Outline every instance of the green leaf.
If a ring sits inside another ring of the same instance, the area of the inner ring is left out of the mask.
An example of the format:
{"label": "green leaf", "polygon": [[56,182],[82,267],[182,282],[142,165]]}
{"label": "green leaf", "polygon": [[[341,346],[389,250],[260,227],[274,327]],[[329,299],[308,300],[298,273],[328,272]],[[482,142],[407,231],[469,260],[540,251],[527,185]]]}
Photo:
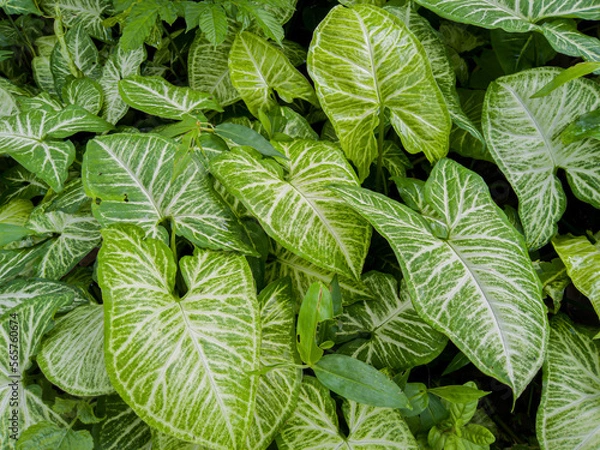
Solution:
{"label": "green leaf", "polygon": [[287,157],[274,148],[270,142],[257,132],[243,125],[232,123],[224,123],[216,126],[215,129],[215,134],[225,139],[229,139],[239,145],[245,145],[253,148],[266,156],[276,156],[284,158]]}
{"label": "green leaf", "polygon": [[[296,303],[299,305],[305,293],[313,282],[319,281],[325,284],[330,283],[335,273],[321,268],[287,250],[279,245],[275,245],[270,262],[267,262],[265,280],[267,282],[271,282],[287,276],[291,278],[293,294]],[[350,277],[339,276],[338,279],[342,296],[342,301],[344,305],[349,305],[358,301],[371,299],[373,296],[368,287],[362,282]]]}
{"label": "green leaf", "polygon": [[405,408],[410,409],[410,403],[404,393],[393,381],[373,367],[363,362],[349,356],[338,354],[331,354],[322,357],[312,368],[319,381],[325,386],[334,392],[352,401],[385,408]]}
{"label": "green leaf", "polygon": [[[51,298],[66,298],[73,299],[73,303],[69,307],[73,306],[73,304],[80,304],[85,302],[77,289],[62,282],[51,281],[47,280],[20,279],[14,280],[8,283],[2,283],[0,290],[0,315],[6,314],[13,308],[24,302],[31,300],[38,297]],[[65,308],[61,308],[61,313]]]}
{"label": "green leaf", "polygon": [[535,67],[542,66],[555,57],[556,53],[542,34],[536,32],[520,33],[510,33],[500,29],[494,29],[490,33],[492,48],[505,74],[510,74]]}
{"label": "green leaf", "polygon": [[63,141],[44,139],[47,125],[51,118],[50,114],[40,111],[31,111],[18,114],[0,121],[0,147],[2,153],[7,153],[27,169],[33,172],[52,187],[56,191],[60,192],[67,177],[67,170],[75,158],[75,149],[71,141]]}
{"label": "green leaf", "polygon": [[161,6],[160,0],[144,0],[146,1],[136,2],[130,12],[125,21],[121,38],[119,42],[124,51],[133,50],[143,46],[145,40],[150,36],[152,29],[156,24]]}
{"label": "green leaf", "polygon": [[117,395],[109,395],[111,396],[101,397],[99,401],[100,410],[107,418],[93,428],[97,429],[98,442],[102,450],[139,450],[145,447],[151,440],[151,428],[137,416],[133,410]]}
{"label": "green leaf", "polygon": [[[333,182],[357,187],[358,182],[351,168],[337,146],[323,142],[297,140],[292,142],[276,143],[275,147],[289,158],[286,162],[288,173],[284,178],[265,163],[239,150],[223,153],[211,161],[211,171],[227,190],[245,205],[262,225],[266,233],[287,249],[320,267],[348,277],[359,278],[370,240],[370,227],[326,187]],[[304,233],[297,233],[298,227],[303,227]]]}
{"label": "green leaf", "polygon": [[[360,179],[364,180],[369,172],[369,166],[377,156],[377,144],[374,131],[388,113],[392,125],[401,138],[404,148],[410,153],[424,152],[430,161],[436,161],[447,153],[451,122],[444,99],[435,81],[425,52],[420,44],[401,21],[386,11],[369,5],[359,5],[351,9],[340,6],[334,7],[316,29],[308,54],[308,70],[315,83],[317,94],[324,110],[331,121],[345,153],[358,169]],[[346,33],[348,29],[355,30],[350,34]]]}
{"label": "green leaf", "polygon": [[319,346],[316,337],[318,323],[333,318],[333,305],[331,295],[327,287],[319,282],[315,282],[309,288],[303,300],[299,311],[296,335],[297,345],[298,352],[302,361],[311,366],[319,361],[323,355],[323,351]]}
{"label": "green leaf", "polygon": [[87,195],[97,200],[92,206],[95,216],[103,226],[120,222],[132,222],[141,227],[152,237],[166,237],[166,231],[161,224],[165,219],[170,219],[177,235],[185,237],[198,246],[220,249],[239,250],[249,253],[254,252],[239,239],[239,226],[224,204],[219,200],[211,186],[208,176],[200,170],[196,164],[188,164],[176,180],[172,177],[177,146],[171,141],[151,134],[115,134],[89,140],[83,162],[82,175]]}
{"label": "green leaf", "polygon": [[103,94],[101,86],[95,81],[89,78],[85,77],[83,78],[74,78],[68,80],[62,90],[62,98],[67,102],[74,105],[77,105],[85,109],[91,114],[96,115],[100,112],[103,102]]}
{"label": "green leaf", "polygon": [[454,385],[452,386],[445,386],[428,389],[428,392],[433,394],[449,402],[457,404],[475,402],[487,395],[491,392],[482,391],[475,388],[467,386]]}
{"label": "green leaf", "polygon": [[302,377],[302,371],[293,365],[296,363],[295,351],[296,345],[294,334],[295,317],[294,306],[289,279],[282,279],[267,286],[259,295],[262,337],[260,354],[261,366],[265,368],[275,365],[280,365],[269,370],[259,377],[253,423],[248,434],[245,449],[263,449],[267,447],[285,421],[293,411],[296,405]]}
{"label": "green leaf", "polygon": [[42,244],[31,247],[21,248],[6,250],[0,250],[0,283],[5,283],[17,277],[22,277],[33,276],[37,267],[38,261],[42,258],[51,242],[47,241]]}
{"label": "green leaf", "polygon": [[483,372],[510,386],[517,398],[535,375],[543,361],[547,336],[547,322],[545,308],[541,298],[541,287],[534,271],[522,238],[491,199],[487,186],[479,176],[446,158],[435,166],[424,188],[425,198],[436,223],[412,210],[386,197],[355,187],[336,187],[348,203],[372,223],[376,230],[386,238],[396,254],[406,280],[411,299],[419,315],[435,328],[448,336],[465,355]]}
{"label": "green leaf", "polygon": [[5,204],[12,200],[17,198],[30,199],[37,196],[44,195],[48,189],[48,186],[34,175],[23,167],[18,165],[3,172],[0,182],[0,186],[2,190],[0,194],[0,203]]}
{"label": "green leaf", "polygon": [[335,338],[345,341],[354,336],[368,332],[368,338],[358,338],[345,344],[337,352],[359,359],[380,369],[388,367],[398,370],[403,370],[428,363],[440,354],[447,342],[446,337],[429,326],[419,317],[409,299],[398,295],[398,284],[393,276],[373,271],[364,276],[363,280],[373,294],[373,300],[359,302],[345,308],[341,321],[340,331]]}
{"label": "green leaf", "polygon": [[538,0],[534,2],[514,2],[510,0],[416,0],[417,3],[431,10],[440,16],[458,22],[467,23],[488,29],[501,28],[509,32],[526,32],[536,29],[535,23],[547,18],[558,17],[574,17],[592,20],[600,20],[600,5],[594,0],[570,0],[562,2],[556,2],[552,0]]}
{"label": "green leaf", "polygon": [[236,30],[232,25],[228,30],[227,35],[223,42],[215,46],[203,34],[198,33],[191,45],[188,57],[188,77],[190,86],[194,89],[210,93],[223,106],[227,106],[238,101],[241,97],[231,82],[228,63],[230,50],[233,44],[236,34]]}
{"label": "green leaf", "polygon": [[[585,60],[590,61],[600,61],[600,40],[594,37],[589,36],[578,31],[576,23],[571,20],[555,20],[543,24],[541,30],[548,41],[556,51],[574,57],[581,57]],[[599,12],[600,8],[596,7]]]}
{"label": "green leaf", "polygon": [[343,434],[339,428],[335,402],[329,395],[328,391],[313,377],[304,377],[297,409],[284,425],[277,439],[278,450],[310,449],[317,450],[345,449],[350,450],[415,450],[419,448],[406,424],[398,411],[387,408],[374,407],[345,400],[342,409],[349,431],[347,435]]}
{"label": "green leaf", "polygon": [[14,199],[0,207],[0,247],[29,235],[31,231],[24,227],[33,209],[33,205],[30,200],[20,199]]}
{"label": "green leaf", "polygon": [[46,14],[52,17],[55,17],[57,7],[63,24],[69,28],[75,27],[80,24],[88,34],[95,38],[105,42],[110,41],[111,37],[110,29],[103,25],[104,15],[110,13],[111,6],[111,2],[107,0],[41,0],[40,5]]}
{"label": "green leaf", "polygon": [[597,141],[588,139],[572,144],[564,144],[560,138],[560,131],[577,117],[598,107],[600,100],[600,86],[586,79],[575,79],[542,98],[530,98],[531,94],[537,92],[561,73],[559,69],[549,68],[539,68],[500,78],[492,83],[487,92],[483,110],[482,123],[489,151],[515,191],[519,200],[519,213],[523,226],[528,247],[532,250],[538,249],[547,243],[556,232],[556,223],[564,213],[566,206],[566,197],[555,172],[560,168],[565,170],[570,187],[578,198],[600,209],[600,191],[596,188],[600,182],[600,166],[594,162],[600,157],[600,147]]}
{"label": "green leaf", "polygon": [[36,5],[33,0],[6,0],[2,2],[2,6],[6,13],[6,14],[17,15],[25,14],[32,13],[30,14],[40,15],[41,13]]}
{"label": "green leaf", "polygon": [[598,426],[598,417],[600,417],[600,362],[598,345],[587,334],[576,328],[565,316],[559,315],[552,319],[548,353],[544,366],[542,396],[537,415],[536,433],[542,450],[569,450],[574,449],[591,450],[600,447],[600,430]]}
{"label": "green leaf", "polygon": [[88,397],[109,394],[114,392],[106,371],[104,355],[104,315],[102,305],[79,306],[57,320],[55,328],[44,338],[42,348],[37,359],[39,365],[44,374],[52,383],[72,395]]}
{"label": "green leaf", "polygon": [[146,53],[143,47],[132,50],[123,50],[122,46],[117,46],[110,55],[102,70],[102,75],[99,80],[104,96],[104,102],[102,112],[102,117],[112,124],[116,124],[126,113],[129,108],[119,94],[119,81],[127,77],[134,75],[139,75],[141,63],[146,59]]}
{"label": "green leaf", "polygon": [[[475,159],[483,160],[493,162],[493,159],[487,150],[483,142],[477,139],[469,132],[461,128],[453,127],[450,136],[450,148],[458,154]],[[458,94],[463,110],[467,116],[476,127],[481,131],[481,114],[486,91],[478,90],[457,89]]]}
{"label": "green leaf", "polygon": [[265,9],[259,8],[249,8],[249,11],[257,24],[266,36],[281,45],[284,37],[284,31],[281,25],[275,16]]}
{"label": "green leaf", "polygon": [[600,62],[589,62],[585,63],[580,63],[568,68],[561,72],[549,82],[531,96],[531,98],[535,98],[544,97],[560,87],[574,79],[576,79],[589,74],[597,70],[600,70]]}
{"label": "green leaf", "polygon": [[568,275],[577,289],[589,299],[600,318],[600,244],[595,245],[591,244],[585,236],[574,236],[569,234],[564,236],[555,236],[552,240],[552,244],[566,268]]}
{"label": "green leaf", "polygon": [[556,258],[549,262],[539,261],[534,261],[534,267],[539,278],[542,284],[544,293],[552,299],[554,308],[553,313],[556,314],[560,308],[565,289],[571,282],[564,264],[560,258]]}
{"label": "green leaf", "polygon": [[229,70],[232,84],[239,93],[252,114],[257,118],[259,109],[267,111],[278,105],[272,91],[276,91],[283,101],[290,103],[297,98],[305,100],[316,106],[319,104],[312,87],[303,75],[293,66],[282,52],[274,47],[265,40],[249,32],[244,31],[238,34],[234,41],[229,54]]}
{"label": "green leaf", "polygon": [[123,100],[130,106],[151,115],[176,120],[182,120],[186,115],[199,113],[203,110],[223,111],[221,107],[207,93],[196,91],[190,88],[174,86],[161,77],[155,76],[142,76],[134,75],[119,81],[119,92]]}
{"label": "green leaf", "polygon": [[75,431],[69,428],[63,428],[53,423],[43,421],[27,428],[22,434],[16,446],[17,450],[36,450],[41,449],[70,450],[74,449],[83,450],[94,450],[94,443],[91,434],[86,430]]}
{"label": "green leaf", "polygon": [[106,364],[111,381],[117,391],[139,416],[151,426],[181,439],[220,449],[242,449],[252,416],[258,379],[252,373],[258,369],[258,353],[260,341],[259,311],[250,270],[243,256],[235,254],[196,249],[193,256],[183,257],[178,265],[189,291],[180,299],[174,291],[177,267],[169,248],[161,242],[153,239],[143,240],[144,233],[135,226],[119,226],[103,230],[104,243],[99,255],[98,279],[103,292],[105,312]]}
{"label": "green leaf", "polygon": [[112,129],[113,125],[78,105],[70,105],[49,119],[45,127],[47,137],[59,139],[65,138],[79,132],[90,132],[103,133]]}

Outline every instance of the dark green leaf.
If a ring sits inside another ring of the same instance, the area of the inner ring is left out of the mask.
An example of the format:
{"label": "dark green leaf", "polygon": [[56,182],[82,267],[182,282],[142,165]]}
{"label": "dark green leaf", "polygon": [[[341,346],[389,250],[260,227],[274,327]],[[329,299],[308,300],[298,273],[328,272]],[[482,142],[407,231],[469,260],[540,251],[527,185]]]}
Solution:
{"label": "dark green leaf", "polygon": [[249,146],[255,149],[265,156],[275,156],[287,159],[287,157],[277,150],[261,135],[255,131],[245,126],[232,123],[223,123],[215,127],[215,133],[219,136],[223,138],[229,139],[239,145]]}

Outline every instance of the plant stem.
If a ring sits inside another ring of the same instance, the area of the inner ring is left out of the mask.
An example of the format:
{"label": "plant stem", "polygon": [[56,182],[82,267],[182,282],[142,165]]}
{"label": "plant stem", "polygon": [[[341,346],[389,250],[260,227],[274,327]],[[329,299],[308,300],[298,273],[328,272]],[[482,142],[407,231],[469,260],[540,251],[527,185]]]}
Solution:
{"label": "plant stem", "polygon": [[169,41],[169,44],[172,48],[173,49],[176,56],[183,68],[185,73],[187,73],[187,65],[178,47],[174,42],[174,41],[171,36],[171,35],[163,24],[162,23],[162,27],[164,34],[165,32]]}
{"label": "plant stem", "polygon": [[385,123],[385,119],[384,108],[382,106],[379,114],[378,137],[378,155],[377,159],[376,182],[376,190],[380,193],[382,189],[382,185],[386,185],[383,182],[383,147],[384,141]]}
{"label": "plant stem", "polygon": [[5,9],[3,7],[3,9],[11,24],[14,29],[31,53],[32,58],[37,56],[36,52],[34,47],[25,33],[22,32],[16,24],[11,15],[7,13]]}

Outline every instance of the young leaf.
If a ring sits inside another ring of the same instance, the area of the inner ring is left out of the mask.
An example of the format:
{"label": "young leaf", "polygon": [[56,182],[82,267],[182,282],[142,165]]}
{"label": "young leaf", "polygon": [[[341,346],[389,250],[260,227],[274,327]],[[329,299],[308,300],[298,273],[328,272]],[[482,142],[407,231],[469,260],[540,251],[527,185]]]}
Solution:
{"label": "young leaf", "polygon": [[61,427],[52,422],[42,421],[29,427],[22,433],[17,445],[17,450],[36,450],[41,448],[51,448],[57,450],[69,450],[73,449],[84,450],[94,450],[94,445],[93,438],[88,430],[83,430],[75,431],[68,427]]}
{"label": "young leaf", "polygon": [[586,63],[579,63],[561,72],[549,82],[531,96],[531,98],[535,98],[544,97],[563,85],[574,79],[576,79],[589,74],[597,70],[600,70],[600,62],[588,62]]}
{"label": "young leaf", "polygon": [[[357,187],[358,182],[351,168],[337,146],[323,142],[297,140],[289,143],[277,143],[275,147],[289,158],[289,172],[285,178],[261,161],[244,152],[235,150],[223,153],[210,161],[211,171],[222,184],[252,212],[268,234],[286,248],[318,266],[345,276],[358,279],[368,248],[371,228],[326,187],[331,183],[340,183]],[[297,231],[299,226],[306,227],[301,235]]]}
{"label": "young leaf", "polygon": [[228,22],[227,17],[222,5],[217,4],[185,2],[185,18],[188,31],[198,26],[208,41],[214,46],[221,44],[227,35],[228,29]]}
{"label": "young leaf", "polygon": [[401,408],[410,409],[411,407],[407,397],[397,385],[384,374],[366,363],[345,355],[337,354],[331,354],[322,357],[312,368],[319,381],[330,390],[350,400],[374,406],[388,408]]}
{"label": "young leaf", "polygon": [[482,391],[473,387],[465,386],[456,385],[452,386],[445,386],[428,389],[428,392],[433,394],[451,403],[466,403],[475,402],[481,398],[489,394],[491,392]]}
{"label": "young leaf", "polygon": [[566,127],[560,136],[564,144],[569,144],[588,137],[593,139],[600,140],[600,108],[579,116],[576,120]]}
{"label": "young leaf", "polygon": [[275,149],[270,142],[257,132],[243,125],[232,123],[224,123],[216,126],[215,129],[215,134],[225,139],[229,139],[239,145],[245,145],[253,148],[266,156],[276,156],[285,158],[287,157]]}
{"label": "young leaf", "polygon": [[318,345],[316,338],[317,327],[319,323],[333,317],[333,307],[331,295],[328,289],[321,282],[315,282],[309,288],[303,300],[299,311],[296,335],[297,345],[298,352],[302,361],[311,366],[317,362],[322,356],[324,352]]}
{"label": "young leaf", "polygon": [[162,6],[166,0],[146,0],[141,2],[136,2],[130,12],[125,21],[122,35],[120,41],[120,45],[125,51],[129,50],[133,50],[143,46],[145,40],[150,36],[152,29],[156,23]]}
{"label": "young leaf", "polygon": [[297,98],[305,100],[318,107],[319,104],[312,87],[303,75],[296,69],[292,65],[282,52],[263,39],[249,32],[245,31],[238,34],[231,48],[229,55],[229,69],[232,83],[254,116],[258,118],[258,109],[267,111],[278,105],[273,96],[274,89],[284,102],[290,103]]}
{"label": "young leaf", "polygon": [[277,439],[278,450],[295,450],[299,449],[326,450],[342,448],[354,450],[417,450],[419,447],[399,412],[388,408],[374,407],[346,400],[341,408],[350,432],[346,435],[340,432],[336,410],[336,406],[327,389],[312,377],[305,377],[302,384],[298,406],[293,414],[284,425]]}
{"label": "young leaf", "polygon": [[103,230],[104,243],[99,255],[98,279],[103,292],[106,320],[106,360],[109,376],[116,390],[140,417],[157,429],[182,439],[215,448],[242,448],[252,416],[257,385],[258,349],[260,341],[259,312],[250,270],[243,256],[229,253],[195,249],[194,255],[181,258],[179,266],[189,291],[180,299],[174,291],[177,267],[169,248],[161,242],[153,239],[144,240],[143,230],[132,226],[119,226]]}
{"label": "young leaf", "polygon": [[176,120],[181,120],[189,114],[197,114],[204,110],[222,111],[221,107],[215,102],[209,94],[193,90],[191,88],[174,86],[161,77],[153,76],[142,76],[134,75],[119,81],[119,92],[122,98],[128,105],[151,115]]}
{"label": "young leaf", "polygon": [[214,193],[207,176],[194,164],[188,164],[178,178],[173,179],[174,163],[177,147],[172,141],[151,134],[114,134],[89,141],[83,162],[82,175],[87,195],[99,201],[91,206],[99,222],[105,226],[111,223],[132,222],[143,228],[152,237],[165,236],[165,230],[160,224],[169,217],[174,223],[175,233],[188,239],[198,246],[253,252],[238,236],[239,228],[231,214]]}
{"label": "young leaf", "polygon": [[[368,5],[359,5],[350,9],[340,6],[334,7],[316,29],[308,54],[308,71],[315,84],[318,97],[324,110],[331,121],[345,153],[358,169],[360,179],[364,180],[368,174],[370,165],[376,158],[378,153],[374,131],[385,119],[385,114],[389,112],[391,124],[399,135],[406,150],[410,153],[424,152],[430,161],[436,161],[447,154],[451,122],[444,99],[436,83],[423,48],[402,22],[391,14],[379,8]],[[351,34],[347,33],[348,28],[356,31]]]}
{"label": "young leaf", "polygon": [[479,176],[447,158],[435,166],[425,186],[425,199],[441,225],[432,231],[431,222],[407,207],[378,194],[350,186],[336,188],[350,205],[362,214],[389,242],[397,256],[415,309],[424,320],[449,337],[457,346],[483,372],[512,387],[516,399],[529,383],[543,362],[548,329],[545,308],[541,298],[541,288],[521,237],[494,203],[484,182]]}
{"label": "young leaf", "polygon": [[597,141],[588,139],[572,144],[565,144],[561,141],[559,132],[577,117],[598,107],[600,103],[600,86],[586,79],[576,79],[560,87],[547,96],[540,98],[530,98],[531,94],[548,84],[561,72],[553,68],[537,68],[500,78],[491,84],[487,92],[483,110],[482,123],[489,151],[517,194],[519,201],[519,213],[523,226],[528,247],[532,250],[540,248],[548,242],[558,229],[556,224],[566,208],[566,198],[560,182],[555,173],[560,167],[566,171],[569,184],[578,198],[600,208],[600,191],[596,188],[600,180],[600,166],[595,163],[600,154],[600,146]]}
{"label": "young leaf", "polygon": [[600,430],[597,425],[600,414],[600,399],[598,395],[600,388],[600,362],[598,344],[576,327],[565,316],[559,315],[552,319],[548,354],[544,365],[542,397],[537,416],[536,432],[542,450],[556,450],[587,449],[591,450],[600,446]]}

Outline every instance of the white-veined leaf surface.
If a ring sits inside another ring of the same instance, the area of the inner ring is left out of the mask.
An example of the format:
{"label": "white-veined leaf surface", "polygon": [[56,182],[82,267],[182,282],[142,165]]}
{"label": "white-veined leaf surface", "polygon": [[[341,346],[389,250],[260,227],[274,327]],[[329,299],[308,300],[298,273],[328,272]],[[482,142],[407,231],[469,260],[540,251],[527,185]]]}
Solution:
{"label": "white-veined leaf surface", "polygon": [[47,122],[45,132],[49,137],[58,139],[65,138],[81,131],[101,133],[111,130],[113,126],[103,119],[91,113],[84,108],[78,105],[69,105],[64,109],[51,117]]}
{"label": "white-veined leaf surface", "polygon": [[553,317],[547,356],[544,364],[542,398],[537,414],[536,433],[542,450],[594,450],[600,448],[600,367],[599,346],[589,335],[575,328],[568,318],[561,316]]}
{"label": "white-veined leaf surface", "polygon": [[483,372],[510,386],[517,399],[541,366],[545,352],[548,328],[545,309],[541,296],[541,288],[521,237],[491,199],[487,186],[479,176],[448,159],[442,159],[434,168],[424,188],[425,197],[431,214],[437,219],[435,223],[405,206],[381,195],[359,188],[350,187],[336,188],[351,206],[361,213],[389,242],[397,256],[405,278],[411,299],[419,315],[435,328],[447,335],[468,358]]}
{"label": "white-veined leaf surface", "polygon": [[438,160],[447,153],[451,122],[444,99],[435,81],[425,52],[418,41],[400,20],[382,9],[368,5],[359,5],[353,8],[338,6],[332,9],[316,30],[308,53],[308,71],[314,82],[321,105],[332,123],[348,158],[357,166],[361,181],[368,175],[371,162],[377,157],[377,143],[374,131],[388,111],[391,123],[399,135],[406,150],[411,153],[424,152],[430,161]]}
{"label": "white-veined leaf surface", "polygon": [[399,295],[398,283],[393,276],[377,272],[370,272],[362,278],[373,294],[373,300],[359,302],[345,308],[340,320],[341,326],[336,338],[345,341],[362,333],[369,333],[369,338],[357,338],[341,347],[338,352],[361,360],[379,369],[390,367],[397,370],[404,370],[427,363],[439,355],[446,345],[447,341],[446,337],[424,322],[416,312],[410,300]]}
{"label": "white-veined leaf surface", "polygon": [[348,437],[343,436],[339,428],[335,402],[329,395],[329,390],[320,384],[315,378],[305,377],[302,384],[297,408],[282,428],[281,433],[277,438],[278,450],[415,450],[419,448],[407,425],[398,411],[388,408],[374,407],[345,400],[342,409],[348,428]]}
{"label": "white-veined leaf surface", "polygon": [[200,170],[196,163],[188,164],[177,177],[173,179],[177,147],[174,142],[156,135],[144,134],[116,134],[97,138],[88,142],[83,164],[82,175],[87,194],[97,200],[92,206],[95,216],[103,226],[113,223],[126,222],[140,226],[151,236],[164,238],[166,230],[159,224],[165,219],[172,219],[176,234],[186,237],[196,245],[252,252],[238,237],[239,226],[227,208],[218,198],[214,192],[207,174]]}
{"label": "white-veined leaf surface", "polygon": [[151,441],[151,428],[137,416],[133,410],[117,395],[110,395],[99,400],[99,409],[107,418],[97,425],[97,431],[98,441],[102,450],[137,450],[146,449],[146,445]]}
{"label": "white-veined leaf surface", "polygon": [[161,431],[185,440],[224,450],[243,449],[254,407],[257,382],[255,371],[259,368],[260,318],[251,272],[243,256],[237,254],[196,249],[194,256],[183,257],[179,263],[182,276],[189,290],[181,299],[174,291],[177,268],[170,250],[163,242],[153,239],[143,239],[145,233],[137,227],[121,225],[103,230],[104,243],[99,255],[98,279],[104,295],[105,316],[106,362],[111,382],[120,395],[144,421]]}
{"label": "white-veined leaf surface", "polygon": [[110,28],[103,25],[103,14],[110,14],[111,4],[110,0],[41,0],[40,5],[49,16],[55,17],[57,7],[59,11],[60,18],[66,26],[70,28],[80,24],[91,36],[105,42],[110,40],[111,37]]}
{"label": "white-veined leaf surface", "polygon": [[4,250],[0,250],[0,283],[5,283],[17,277],[24,277],[33,276],[35,270],[37,266],[37,262],[42,258],[51,242],[47,240],[45,243],[30,247],[20,248]]}
{"label": "white-veined leaf surface", "polygon": [[[226,152],[211,160],[211,171],[230,193],[239,199],[259,221],[267,233],[281,245],[322,268],[350,277],[359,278],[369,245],[371,229],[365,221],[327,188],[330,183],[358,186],[355,174],[337,146],[323,142],[299,140],[276,144],[276,148],[288,158],[288,173],[285,177],[264,162],[241,150]],[[299,226],[304,230],[298,234]]]}
{"label": "white-veined leaf surface", "polygon": [[600,316],[600,244],[593,245],[585,236],[577,236],[567,235],[565,236],[557,236],[552,239],[552,243],[555,249],[566,268],[568,274],[576,288],[590,300],[598,316]]}
{"label": "white-veined leaf surface", "polygon": [[18,279],[8,283],[2,283],[0,290],[0,315],[4,314],[12,308],[30,299],[43,296],[46,297],[59,297],[66,296],[74,299],[74,303],[85,303],[84,299],[75,288],[64,283],[55,281],[28,279]]}
{"label": "white-veined leaf surface", "polygon": [[578,198],[600,209],[600,163],[600,143],[593,139],[585,139],[569,144],[563,143],[558,133],[579,116],[600,107],[600,86],[586,79],[576,79],[558,88],[548,95],[540,98],[529,98],[561,72],[557,68],[537,68],[500,78],[491,84],[487,91],[483,111],[482,124],[489,151],[517,194],[519,201],[519,215],[522,222],[528,247],[533,250],[543,247],[557,231],[557,222],[566,209],[566,197],[556,173],[559,168],[565,169],[570,187]]}
{"label": "white-veined leaf surface", "polygon": [[556,51],[574,57],[581,57],[588,61],[600,61],[600,39],[582,33],[577,30],[577,26],[574,21],[566,20],[555,20],[543,24],[541,30],[548,41]]}
{"label": "white-veined leaf surface", "polygon": [[196,91],[188,87],[175,86],[168,82],[164,78],[156,76],[141,76],[133,75],[119,82],[119,92],[122,98],[128,105],[148,114],[175,120],[181,120],[189,113],[194,114],[206,109],[222,111],[219,105],[214,101],[210,95],[204,92]]}
{"label": "white-veined leaf surface", "polygon": [[254,116],[257,117],[260,109],[267,111],[278,105],[274,97],[273,89],[283,101],[290,103],[297,98],[303,99],[317,106],[319,104],[312,87],[308,81],[289,61],[285,55],[264,39],[249,32],[244,31],[238,34],[234,41],[229,54],[229,71],[232,83]]}
{"label": "white-veined leaf surface", "polygon": [[82,107],[92,114],[95,115],[99,114],[103,103],[103,97],[104,97],[101,86],[95,81],[86,77],[69,79],[63,88],[62,93],[62,97],[65,102]]}
{"label": "white-veined leaf surface", "polygon": [[114,392],[106,370],[104,354],[104,315],[102,305],[91,304],[86,306],[80,306],[58,319],[54,328],[43,340],[42,347],[37,359],[39,365],[44,374],[55,385],[72,395],[88,397],[108,394]]}

